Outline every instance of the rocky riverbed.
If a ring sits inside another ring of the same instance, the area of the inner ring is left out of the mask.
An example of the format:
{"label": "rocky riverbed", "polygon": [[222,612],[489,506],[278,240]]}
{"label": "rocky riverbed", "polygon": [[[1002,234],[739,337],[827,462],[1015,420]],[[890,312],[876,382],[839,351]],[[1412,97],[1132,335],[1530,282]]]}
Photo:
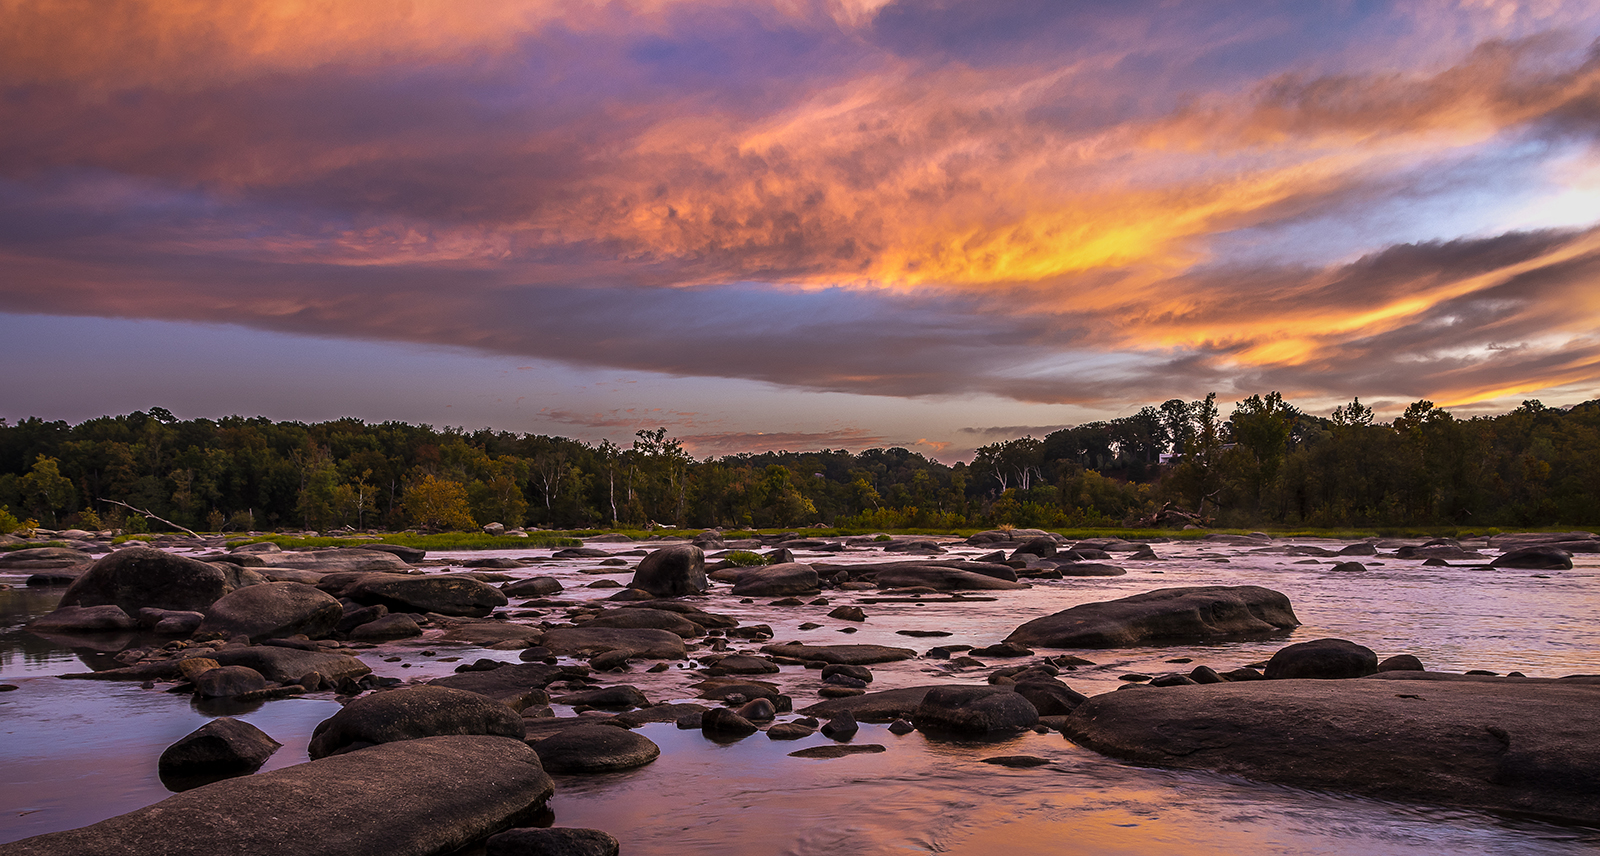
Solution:
{"label": "rocky riverbed", "polygon": [[[1600,542],[1586,534],[1449,541],[1335,542],[1221,535],[1201,541],[1071,542],[1039,532],[992,532],[969,539],[919,538],[591,541],[583,548],[422,554],[396,547],[292,553],[179,540],[109,553],[99,541],[0,555],[0,674],[3,729],[0,852],[82,852],[86,842],[163,840],[165,852],[204,852],[226,840],[274,853],[321,825],[339,825],[350,839],[326,838],[327,852],[442,852],[479,846],[502,828],[593,827],[615,837],[624,853],[1055,852],[1069,839],[1083,852],[1587,852],[1600,847],[1600,758],[1593,753],[1600,685],[1574,675],[1600,671]],[[255,811],[273,812],[312,786],[343,821],[306,811],[272,825],[280,837],[247,839]],[[507,783],[460,805],[433,804],[445,786],[427,776]],[[489,852],[546,852],[534,832],[494,840]],[[376,765],[391,771],[392,793],[364,793],[352,784]],[[764,553],[771,564],[738,568],[725,559],[733,551]],[[608,847],[601,835],[562,846]]]}

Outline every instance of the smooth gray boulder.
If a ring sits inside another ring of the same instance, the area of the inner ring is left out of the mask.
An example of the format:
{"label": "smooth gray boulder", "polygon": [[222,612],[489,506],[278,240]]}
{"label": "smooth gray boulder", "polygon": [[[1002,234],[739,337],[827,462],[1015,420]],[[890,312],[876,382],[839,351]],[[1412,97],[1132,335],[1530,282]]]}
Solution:
{"label": "smooth gray boulder", "polygon": [[490,837],[485,845],[485,856],[619,856],[620,844],[614,837],[600,830],[577,828],[520,828],[506,831]]}
{"label": "smooth gray boulder", "polygon": [[99,559],[67,589],[59,603],[63,606],[87,606],[116,605],[132,616],[145,607],[185,611],[202,611],[234,588],[224,571],[216,565],[142,546],[121,549]]}
{"label": "smooth gray boulder", "polygon": [[1078,744],[1131,763],[1204,770],[1299,787],[1348,792],[1381,799],[1459,806],[1593,825],[1600,823],[1600,710],[1600,685],[1502,678],[1478,680],[1422,680],[1424,673],[1388,672],[1379,677],[1337,681],[1283,680],[1111,692],[1093,697],[1065,720],[1064,734]]}
{"label": "smooth gray boulder", "polygon": [[1208,586],[1161,589],[1111,601],[1084,604],[1027,622],[1012,632],[1005,641],[1020,645],[1065,648],[1106,648],[1153,644],[1191,643],[1266,636],[1287,631],[1299,625],[1286,595],[1258,586]]}
{"label": "smooth gray boulder", "polygon": [[253,725],[230,717],[221,717],[212,720],[168,747],[158,759],[159,776],[171,790],[186,790],[189,782],[208,778],[242,775],[255,771],[283,745]]}
{"label": "smooth gray boulder", "polygon": [[641,560],[629,587],[645,591],[657,597],[674,597],[703,593],[709,585],[705,570],[704,553],[700,548],[690,544],[677,544],[651,552]]}
{"label": "smooth gray boulder", "polygon": [[1268,680],[1300,678],[1327,679],[1359,678],[1374,674],[1379,670],[1378,658],[1371,649],[1346,640],[1326,638],[1293,644],[1277,651],[1270,659],[1263,673]]}
{"label": "smooth gray boulder", "polygon": [[324,637],[331,633],[343,615],[343,608],[338,600],[312,586],[291,582],[269,582],[237,589],[220,598],[204,611],[205,617],[196,632],[203,634],[218,634],[226,638],[243,635],[255,642],[265,639],[303,635],[312,639]]}
{"label": "smooth gray boulder", "polygon": [[481,617],[508,603],[505,594],[488,584],[468,576],[447,574],[428,575],[371,574],[362,576],[343,589],[342,595],[364,605],[383,605],[393,612],[439,613],[444,615]]}
{"label": "smooth gray boulder", "polygon": [[1039,712],[1026,698],[1007,687],[934,687],[928,691],[912,714],[911,721],[917,730],[932,734],[975,736],[1028,730],[1038,723]]}
{"label": "smooth gray boulder", "polygon": [[519,741],[497,736],[447,736],[397,742],[256,775],[229,779],[177,794],[151,806],[78,829],[41,835],[3,846],[5,856],[64,856],[93,853],[97,856],[214,856],[225,853],[312,856],[444,856],[506,828],[533,822],[554,790],[534,751]]}
{"label": "smooth gray boulder", "polygon": [[811,565],[795,562],[750,568],[741,572],[734,583],[732,594],[740,596],[786,596],[812,593],[820,589],[820,581],[817,573]]}
{"label": "smooth gray boulder", "polygon": [[548,772],[564,774],[592,774],[632,769],[649,763],[661,755],[659,747],[650,739],[620,727],[596,724],[570,727],[530,744]]}
{"label": "smooth gray boulder", "polygon": [[508,706],[478,693],[440,686],[418,686],[379,692],[353,700],[337,713],[317,725],[308,747],[309,757],[316,759],[392,742],[448,735],[492,735],[521,740],[525,733],[522,717]]}

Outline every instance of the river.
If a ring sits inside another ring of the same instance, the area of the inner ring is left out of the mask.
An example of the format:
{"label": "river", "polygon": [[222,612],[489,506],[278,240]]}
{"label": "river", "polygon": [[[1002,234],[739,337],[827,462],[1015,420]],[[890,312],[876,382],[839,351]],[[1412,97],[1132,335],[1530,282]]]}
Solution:
{"label": "river", "polygon": [[[1209,774],[1132,767],[1079,748],[1052,731],[981,744],[936,741],[866,723],[853,742],[882,744],[887,752],[828,760],[789,758],[789,751],[829,742],[819,735],[790,743],[756,736],[724,746],[666,723],[640,729],[663,748],[660,759],[638,770],[595,776],[556,776],[555,825],[602,828],[619,838],[625,854],[1076,854],[1556,854],[1600,852],[1600,831],[1275,786]],[[1600,671],[1600,554],[1579,554],[1570,572],[1424,566],[1420,561],[1365,557],[1366,573],[1334,572],[1334,559],[1299,559],[1207,542],[1155,543],[1160,561],[1119,561],[1128,575],[1035,582],[1030,590],[980,593],[993,599],[954,603],[866,603],[882,593],[828,591],[829,606],[775,607],[767,597],[745,604],[718,584],[699,606],[775,629],[774,641],[874,643],[926,650],[936,644],[992,645],[1026,620],[1080,604],[1171,586],[1254,584],[1286,593],[1303,625],[1286,637],[1249,642],[1074,652],[1095,662],[1060,676],[1073,688],[1090,695],[1116,689],[1128,673],[1160,674],[1206,664],[1221,671],[1264,660],[1287,643],[1331,636],[1363,643],[1383,656],[1410,652],[1435,671],[1482,669],[1548,677]],[[313,726],[339,708],[331,693],[319,693],[226,711],[197,709],[190,697],[131,684],[59,679],[58,675],[114,666],[107,653],[63,647],[20,630],[22,623],[53,608],[61,590],[23,589],[23,577],[0,577],[0,661],[0,681],[18,688],[0,695],[0,843],[79,826],[154,803],[168,795],[155,773],[160,751],[219,712],[231,712],[285,744],[263,769],[302,763]],[[437,677],[479,657],[516,662],[517,652],[446,645],[423,638],[357,651],[380,675],[416,680]],[[874,666],[873,690],[932,683],[983,683],[992,669],[1027,661],[990,660],[985,668],[952,668],[949,661],[922,658]],[[603,579],[625,583],[632,571],[606,574],[591,560],[544,561],[511,576],[555,576],[567,587],[558,600],[575,603],[603,598],[616,589],[587,587]],[[639,667],[605,681],[635,685],[655,702],[696,701],[687,668],[652,675]],[[816,700],[817,672],[786,665],[773,679],[802,707]],[[430,559],[552,556],[548,549],[430,553]],[[864,548],[837,555],[799,553],[799,561],[863,562],[897,558]],[[1009,753],[1039,756],[1048,765],[1017,770],[982,762]],[[826,618],[829,609],[856,602],[868,612],[864,624]],[[956,543],[944,558],[973,558],[983,551]],[[945,631],[948,637],[912,640],[900,630]],[[560,619],[562,610],[542,608],[525,620]],[[1294,543],[1338,548],[1340,543],[1297,539]],[[630,550],[643,545],[600,544],[603,549]]]}

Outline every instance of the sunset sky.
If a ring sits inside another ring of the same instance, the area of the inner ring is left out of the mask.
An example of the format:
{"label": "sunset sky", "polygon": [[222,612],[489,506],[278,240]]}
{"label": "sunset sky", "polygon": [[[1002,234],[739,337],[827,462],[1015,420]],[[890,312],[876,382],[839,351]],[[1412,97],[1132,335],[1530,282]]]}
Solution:
{"label": "sunset sky", "polygon": [[978,445],[1216,392],[1222,405],[1272,390],[1319,416],[1358,395],[1384,418],[1425,397],[1464,415],[1505,411],[1528,397],[1561,406],[1600,396],[1600,6],[1559,0],[1426,2],[1070,2],[1066,0],[643,0],[636,2],[466,0],[0,0],[0,417],[71,420],[162,405],[183,418],[244,414],[311,421],[348,416],[629,441],[637,429],[664,426],[699,457],[757,450],[903,446],[952,462]]}

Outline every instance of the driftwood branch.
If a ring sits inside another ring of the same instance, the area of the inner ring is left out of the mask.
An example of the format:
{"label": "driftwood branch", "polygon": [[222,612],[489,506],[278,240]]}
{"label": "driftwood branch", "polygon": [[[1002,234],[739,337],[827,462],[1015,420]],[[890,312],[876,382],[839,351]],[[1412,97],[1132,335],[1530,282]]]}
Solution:
{"label": "driftwood branch", "polygon": [[156,520],[173,528],[184,532],[195,538],[202,538],[199,534],[187,528],[160,517],[147,510],[137,508],[124,502],[101,498],[99,501],[115,504],[133,511],[147,518]]}

